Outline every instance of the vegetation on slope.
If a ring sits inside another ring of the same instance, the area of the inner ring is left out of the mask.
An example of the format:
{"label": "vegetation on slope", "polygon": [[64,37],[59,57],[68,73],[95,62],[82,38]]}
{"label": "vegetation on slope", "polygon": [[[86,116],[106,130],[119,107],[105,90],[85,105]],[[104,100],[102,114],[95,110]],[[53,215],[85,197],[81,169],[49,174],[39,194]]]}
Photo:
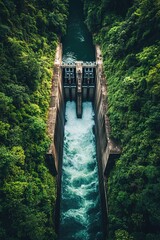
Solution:
{"label": "vegetation on slope", "polygon": [[55,180],[48,170],[45,163],[45,155],[50,141],[47,135],[46,130],[47,110],[49,105],[49,101],[51,82],[52,68],[56,46],[58,41],[58,37],[64,34],[66,30],[66,22],[68,10],[68,0],[52,0],[48,1],[42,0],[0,0],[0,144],[0,212],[1,216],[0,221],[0,239],[9,240],[51,240],[55,239],[55,235],[53,223],[55,197]]}
{"label": "vegetation on slope", "polygon": [[159,160],[160,152],[160,91],[160,0],[131,0],[127,1],[123,0],[84,0],[84,9],[86,16],[86,22],[89,28],[94,34],[95,42],[100,44],[103,52],[105,73],[107,78],[108,90],[109,110],[108,112],[112,128],[112,135],[121,142],[123,149],[121,157],[116,163],[109,177],[107,192],[108,198],[109,216],[108,239],[124,240],[156,240],[160,239],[160,210],[159,206],[160,198],[160,162]]}

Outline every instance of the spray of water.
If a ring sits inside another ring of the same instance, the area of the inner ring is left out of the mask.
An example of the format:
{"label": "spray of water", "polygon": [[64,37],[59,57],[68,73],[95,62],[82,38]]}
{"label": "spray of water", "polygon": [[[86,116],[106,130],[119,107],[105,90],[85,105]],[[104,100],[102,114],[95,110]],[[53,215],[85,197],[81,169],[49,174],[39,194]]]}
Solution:
{"label": "spray of water", "polygon": [[75,102],[67,102],[66,107],[66,117],[65,134],[63,156],[62,180],[61,219],[59,240],[98,240],[103,239],[102,232],[102,217],[100,203],[98,176],[98,171],[96,159],[95,141],[95,137],[93,133],[94,120],[94,116],[91,103],[89,102],[83,103],[83,115],[82,119],[77,119]]}

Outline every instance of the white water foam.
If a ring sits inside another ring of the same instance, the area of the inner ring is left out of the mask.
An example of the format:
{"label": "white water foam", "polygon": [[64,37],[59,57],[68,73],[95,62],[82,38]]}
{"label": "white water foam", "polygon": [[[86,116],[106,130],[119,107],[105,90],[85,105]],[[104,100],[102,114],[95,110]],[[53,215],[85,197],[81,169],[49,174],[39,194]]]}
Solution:
{"label": "white water foam", "polygon": [[77,57],[74,52],[72,52],[68,51],[63,57],[62,61],[66,64],[71,64],[75,63],[75,62],[77,59]]}
{"label": "white water foam", "polygon": [[62,173],[61,212],[59,240],[103,240],[102,227],[102,216],[101,211],[99,190],[98,175],[98,169],[96,159],[95,137],[93,133],[94,119],[94,115],[91,102],[87,102],[83,103],[83,114],[82,119],[77,119],[76,114],[76,107],[75,102],[67,102],[66,107],[66,115],[65,136],[64,143],[63,164]]}

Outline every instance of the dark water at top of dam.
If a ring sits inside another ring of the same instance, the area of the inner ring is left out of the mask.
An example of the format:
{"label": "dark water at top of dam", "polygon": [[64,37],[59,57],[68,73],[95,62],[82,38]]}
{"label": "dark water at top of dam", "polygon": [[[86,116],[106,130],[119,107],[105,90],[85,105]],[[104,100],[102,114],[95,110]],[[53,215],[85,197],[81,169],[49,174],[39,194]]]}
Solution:
{"label": "dark water at top of dam", "polygon": [[68,22],[67,33],[63,39],[62,38],[63,48],[63,61],[66,63],[70,63],[76,61],[76,60],[81,61],[94,61],[95,59],[95,49],[93,45],[92,38],[92,37],[87,28],[87,27],[84,22],[83,11],[83,5],[82,1],[78,0],[71,0],[69,1],[70,5],[69,12],[70,12]]}

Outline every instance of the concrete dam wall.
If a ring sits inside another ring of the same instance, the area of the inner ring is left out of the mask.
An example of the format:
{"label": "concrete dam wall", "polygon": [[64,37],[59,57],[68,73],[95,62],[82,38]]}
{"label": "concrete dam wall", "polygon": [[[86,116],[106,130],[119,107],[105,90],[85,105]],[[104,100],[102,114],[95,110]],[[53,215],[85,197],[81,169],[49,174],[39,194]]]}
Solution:
{"label": "concrete dam wall", "polygon": [[103,62],[99,46],[96,46],[96,62],[82,62],[78,61],[70,65],[65,65],[62,61],[62,46],[60,43],[57,48],[54,65],[53,74],[51,94],[51,99],[48,117],[48,132],[52,142],[46,155],[46,159],[50,170],[53,175],[57,176],[57,195],[55,219],[55,225],[57,234],[59,230],[60,212],[61,190],[62,163],[64,135],[65,115],[65,101],[76,101],[76,107],[77,117],[81,118],[83,113],[82,102],[87,101],[92,101],[95,114],[95,128],[94,130],[96,138],[96,149],[98,165],[99,184],[101,204],[103,217],[103,225],[105,236],[107,231],[107,208],[106,185],[106,178],[109,173],[112,164],[119,155],[121,151],[120,147],[110,138],[110,129],[109,120],[107,114],[107,88],[106,81],[103,70]]}

